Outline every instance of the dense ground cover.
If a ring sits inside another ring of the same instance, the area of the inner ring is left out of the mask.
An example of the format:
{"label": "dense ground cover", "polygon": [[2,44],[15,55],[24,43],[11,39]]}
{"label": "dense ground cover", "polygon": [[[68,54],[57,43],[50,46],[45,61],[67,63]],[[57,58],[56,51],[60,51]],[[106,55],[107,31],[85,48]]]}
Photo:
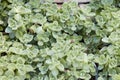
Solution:
{"label": "dense ground cover", "polygon": [[76,2],[65,2],[60,9],[59,7],[58,9],[57,4],[52,3],[52,0],[0,0],[0,80],[120,80],[120,0],[93,0],[84,8],[80,8]]}

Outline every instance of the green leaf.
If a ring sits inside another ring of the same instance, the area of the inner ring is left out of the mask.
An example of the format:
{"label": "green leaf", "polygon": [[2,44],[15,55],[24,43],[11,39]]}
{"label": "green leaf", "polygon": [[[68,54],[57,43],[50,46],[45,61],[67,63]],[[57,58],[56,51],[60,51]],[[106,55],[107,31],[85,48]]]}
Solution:
{"label": "green leaf", "polygon": [[19,38],[21,42],[25,43],[29,43],[31,40],[32,42],[33,36],[34,35],[24,34],[23,37]]}
{"label": "green leaf", "polygon": [[36,14],[32,16],[31,17],[31,22],[36,24],[40,24],[43,25],[47,20],[45,16],[44,18],[42,14]]}
{"label": "green leaf", "polygon": [[42,33],[44,33],[44,31],[42,27],[38,27],[37,29],[36,27],[36,32],[37,34]]}
{"label": "green leaf", "polygon": [[120,40],[120,36],[119,38],[120,34],[119,36],[120,33],[118,32],[112,32],[109,37],[110,40],[113,44],[118,45],[120,44],[120,41],[119,43]]}
{"label": "green leaf", "polygon": [[7,70],[5,73],[6,76],[10,75],[9,76],[11,75],[14,76],[14,74],[15,74],[13,70]]}
{"label": "green leaf", "polygon": [[23,50],[18,48],[12,47],[10,47],[9,50],[9,52],[14,52],[12,53],[20,54],[22,51]]}
{"label": "green leaf", "polygon": [[60,71],[64,71],[64,67],[63,64],[59,64],[57,67]]}
{"label": "green leaf", "polygon": [[58,73],[59,73],[57,69],[53,69],[51,72],[54,77],[57,77]]}
{"label": "green leaf", "polygon": [[0,24],[3,24],[4,23],[1,19],[0,22]]}
{"label": "green leaf", "polygon": [[115,59],[111,59],[109,63],[109,68],[112,68],[117,67],[117,60]]}
{"label": "green leaf", "polygon": [[100,56],[95,58],[95,61],[101,65],[104,64],[106,64],[108,61],[109,56],[107,57],[104,56],[106,55],[100,55]]}
{"label": "green leaf", "polygon": [[51,55],[50,56],[54,55],[54,51],[53,50],[49,50],[48,52],[47,50],[47,55]]}
{"label": "green leaf", "polygon": [[17,63],[22,64],[26,63],[25,62],[25,59],[20,57],[17,58]]}
{"label": "green leaf", "polygon": [[47,59],[46,62],[48,64],[52,64],[52,63],[51,59]]}
{"label": "green leaf", "polygon": [[42,33],[37,34],[36,38],[37,38],[38,41],[48,42],[49,40],[49,33],[45,33],[47,32],[44,33],[40,34]]}
{"label": "green leaf", "polygon": [[14,19],[18,21],[22,20],[22,18],[20,14],[16,14],[14,17]]}
{"label": "green leaf", "polygon": [[43,46],[44,43],[42,41],[38,41],[38,44],[39,46]]}
{"label": "green leaf", "polygon": [[62,29],[62,27],[57,23],[59,22],[55,21],[51,24],[49,24],[48,28],[53,31],[61,31]]}
{"label": "green leaf", "polygon": [[31,12],[31,10],[22,6],[16,6],[12,8],[11,12],[17,13],[20,14],[30,14]]}
{"label": "green leaf", "polygon": [[22,26],[23,26],[23,21],[22,20],[18,21],[14,20],[13,18],[9,18],[8,21],[8,28],[9,26],[12,30],[16,30]]}
{"label": "green leaf", "polygon": [[11,70],[15,70],[16,68],[16,64],[12,63],[9,63],[7,66],[8,69]]}
{"label": "green leaf", "polygon": [[50,66],[49,64],[49,69],[51,70],[55,69],[56,66],[51,64]]}
{"label": "green leaf", "polygon": [[22,80],[25,79],[20,76],[16,76],[15,75],[14,80]]}
{"label": "green leaf", "polygon": [[0,71],[0,77],[4,72],[1,68]]}
{"label": "green leaf", "polygon": [[0,46],[3,46],[5,42],[5,39],[3,35],[2,34],[1,32],[0,34],[0,38],[1,42],[0,40]]}
{"label": "green leaf", "polygon": [[101,40],[104,41],[102,42],[109,43],[109,38],[105,37]]}
{"label": "green leaf", "polygon": [[1,80],[10,80],[6,77],[8,76],[3,76],[2,75]]}
{"label": "green leaf", "polygon": [[26,65],[24,66],[26,71],[29,72],[34,72],[34,68],[30,65]]}
{"label": "green leaf", "polygon": [[39,67],[40,72],[41,70],[41,74],[46,74],[48,70],[48,67],[46,66],[41,66],[42,67]]}
{"label": "green leaf", "polygon": [[101,3],[105,6],[110,6],[113,2],[113,0],[101,0]]}
{"label": "green leaf", "polygon": [[117,73],[118,72],[114,69],[109,69],[109,75],[111,76]]}
{"label": "green leaf", "polygon": [[11,33],[12,31],[13,30],[9,27],[8,26],[5,30],[6,33]]}
{"label": "green leaf", "polygon": [[98,80],[104,80],[104,78],[102,77],[98,77]]}
{"label": "green leaf", "polygon": [[112,77],[113,80],[119,80],[120,78],[120,74],[114,74]]}
{"label": "green leaf", "polygon": [[74,26],[70,28],[72,29],[71,30],[75,31],[76,29],[76,27]]}

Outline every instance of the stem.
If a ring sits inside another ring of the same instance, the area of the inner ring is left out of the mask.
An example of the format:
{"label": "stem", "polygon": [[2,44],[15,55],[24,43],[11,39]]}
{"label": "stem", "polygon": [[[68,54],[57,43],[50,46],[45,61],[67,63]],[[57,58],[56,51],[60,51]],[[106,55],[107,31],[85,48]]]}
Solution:
{"label": "stem", "polygon": [[96,71],[95,80],[98,80],[98,68],[95,63],[95,67],[94,65]]}

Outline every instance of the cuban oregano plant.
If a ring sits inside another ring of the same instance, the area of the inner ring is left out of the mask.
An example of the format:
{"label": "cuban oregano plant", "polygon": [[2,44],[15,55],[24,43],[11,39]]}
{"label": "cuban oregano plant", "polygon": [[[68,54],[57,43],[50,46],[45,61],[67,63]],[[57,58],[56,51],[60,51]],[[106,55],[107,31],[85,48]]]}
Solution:
{"label": "cuban oregano plant", "polygon": [[0,0],[0,80],[119,80],[120,78],[120,31],[119,33],[120,27],[120,0],[93,0],[87,5],[83,8],[79,7],[77,2],[71,1],[64,3],[60,9],[52,0]]}

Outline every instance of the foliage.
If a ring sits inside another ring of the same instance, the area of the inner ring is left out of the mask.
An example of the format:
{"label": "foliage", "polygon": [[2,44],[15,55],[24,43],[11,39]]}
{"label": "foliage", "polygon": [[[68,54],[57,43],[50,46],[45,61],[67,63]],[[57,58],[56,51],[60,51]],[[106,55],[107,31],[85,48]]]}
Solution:
{"label": "foliage", "polygon": [[79,8],[78,4],[72,1],[64,3],[61,8],[58,8],[57,5],[52,2],[52,0],[0,0],[0,58],[0,80],[82,80],[119,80],[120,78],[120,31],[119,33],[120,27],[120,10],[119,8],[120,4],[120,0],[92,0],[90,4],[89,4],[84,8]]}

